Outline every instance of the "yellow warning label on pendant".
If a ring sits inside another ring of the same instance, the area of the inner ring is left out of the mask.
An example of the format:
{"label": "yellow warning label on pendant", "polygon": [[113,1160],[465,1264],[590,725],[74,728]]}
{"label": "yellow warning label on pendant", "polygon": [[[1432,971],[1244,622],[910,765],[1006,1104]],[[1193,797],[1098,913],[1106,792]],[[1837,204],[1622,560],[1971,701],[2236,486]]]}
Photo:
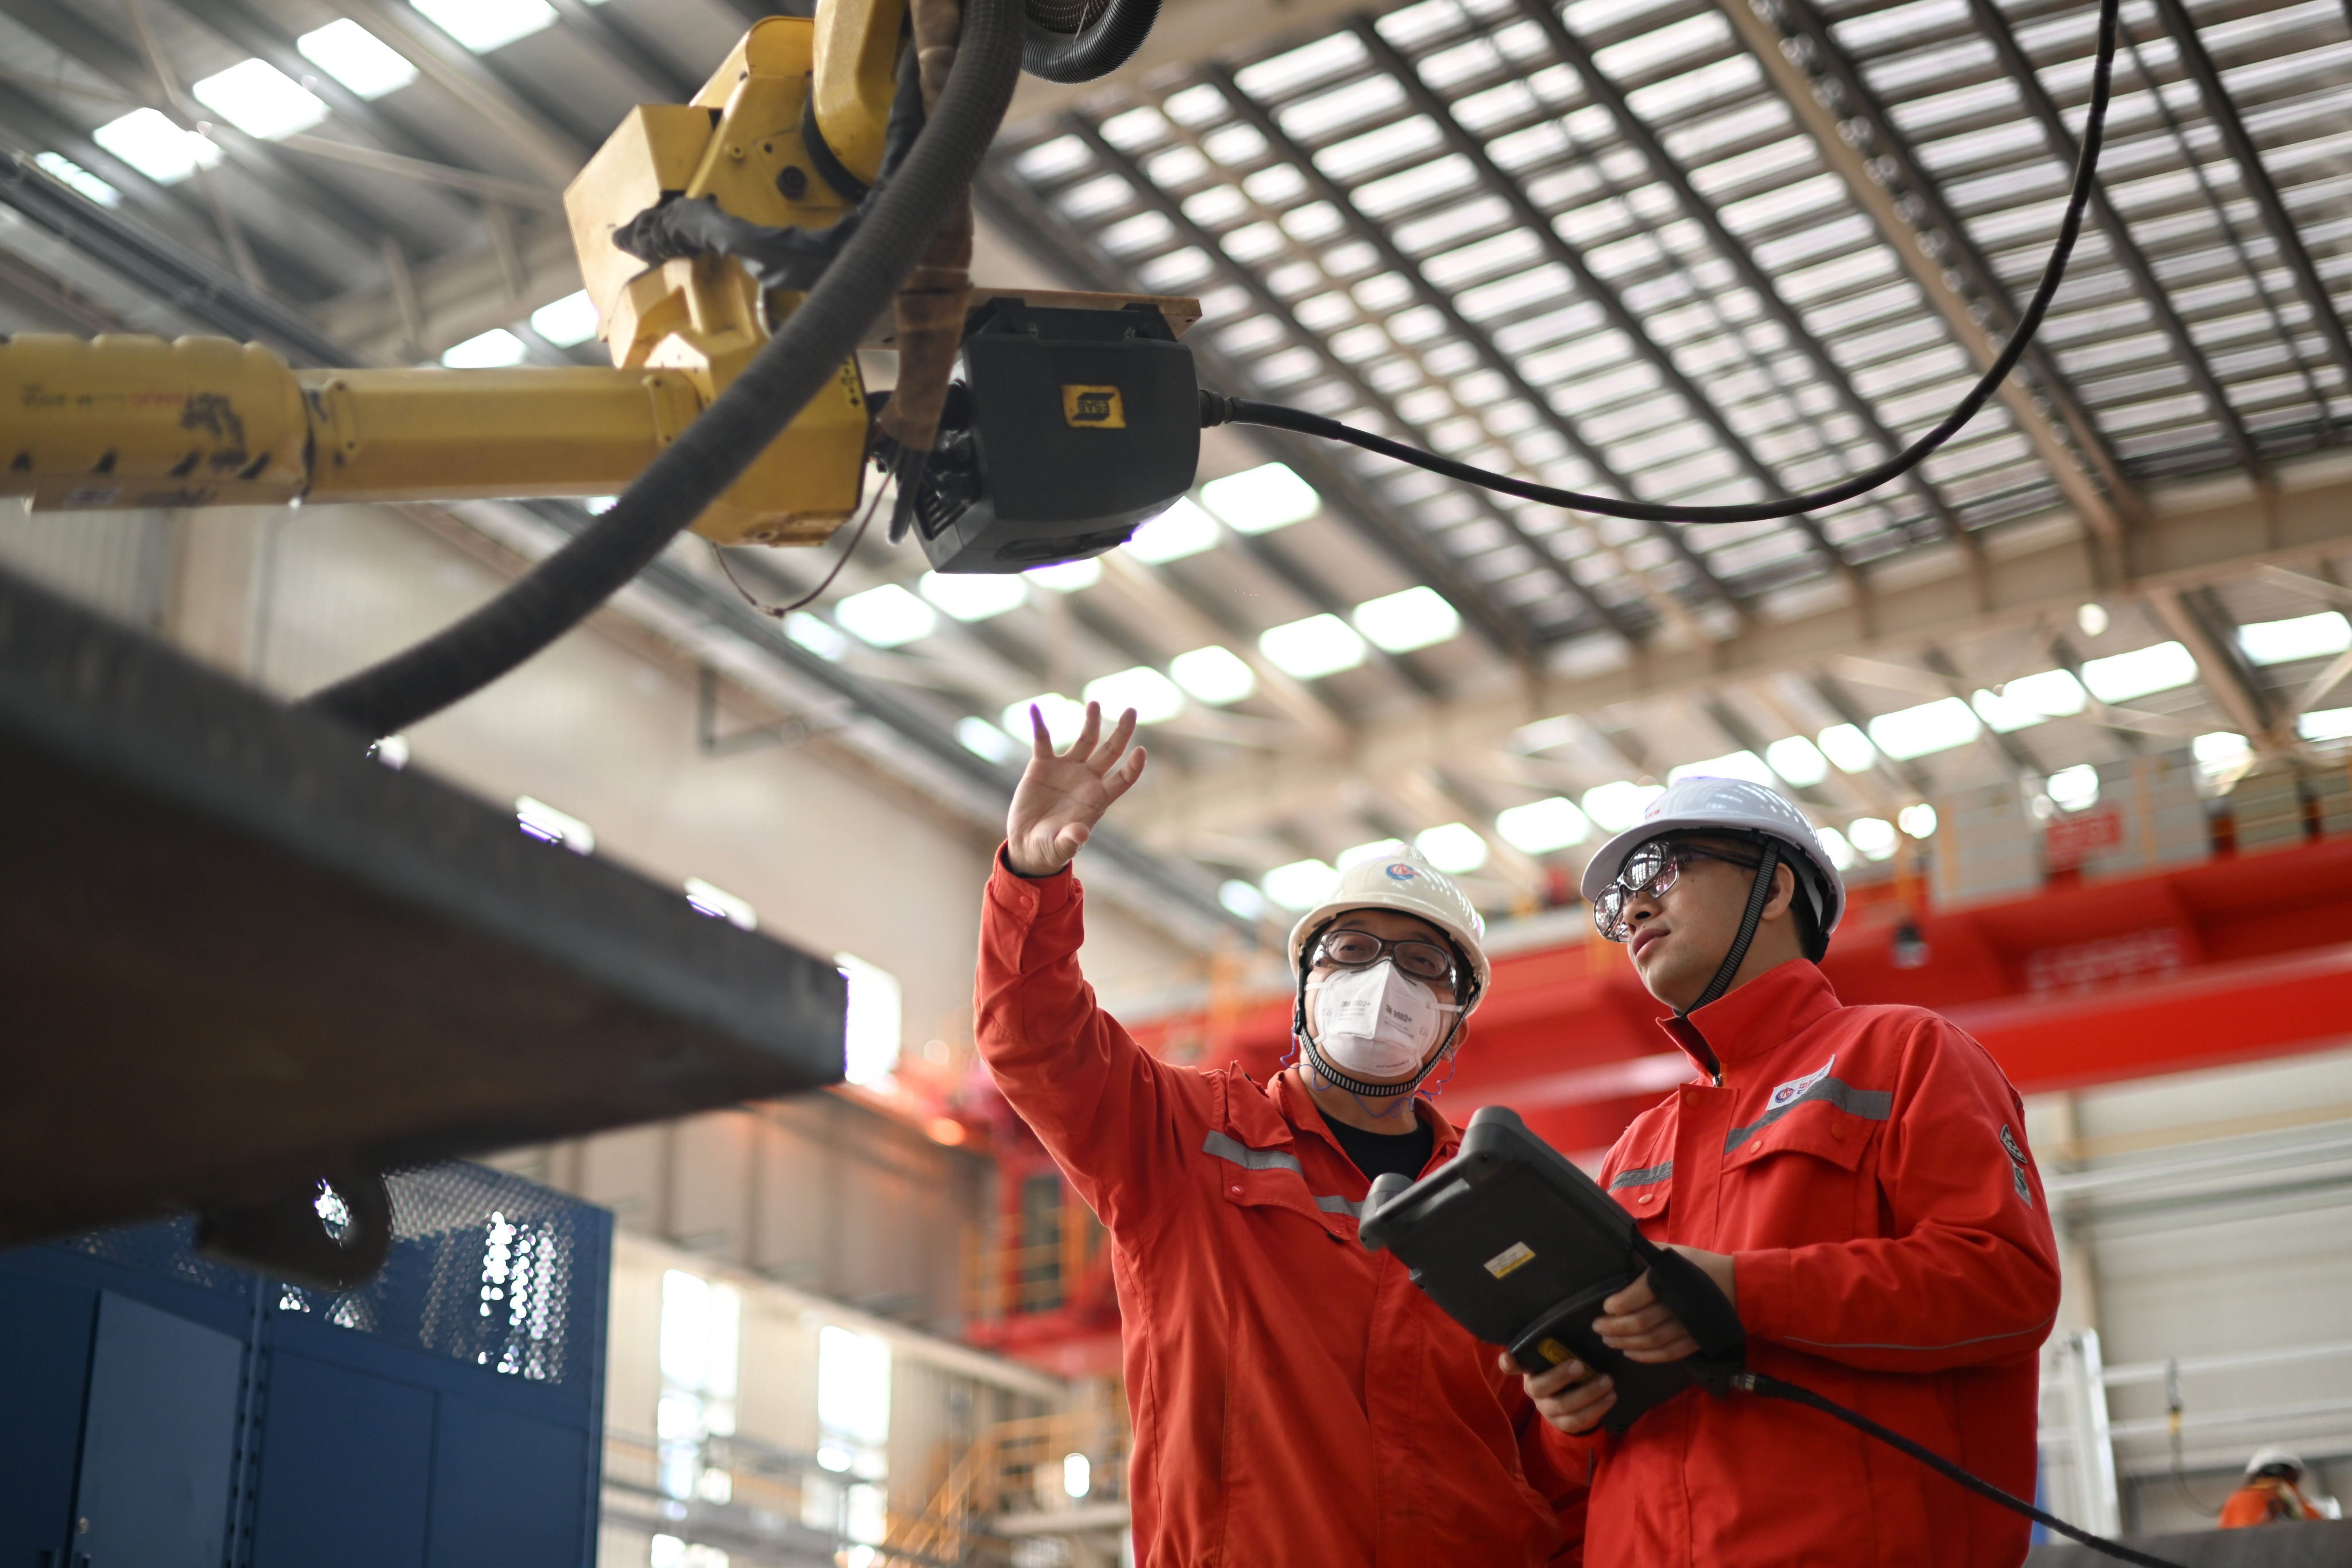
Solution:
{"label": "yellow warning label on pendant", "polygon": [[1531,1260],[1537,1255],[1523,1242],[1514,1242],[1512,1246],[1487,1261],[1484,1267],[1491,1275],[1499,1279]]}
{"label": "yellow warning label on pendant", "polygon": [[1064,384],[1061,388],[1066,423],[1073,427],[1087,428],[1122,429],[1127,427],[1120,392],[1117,386]]}

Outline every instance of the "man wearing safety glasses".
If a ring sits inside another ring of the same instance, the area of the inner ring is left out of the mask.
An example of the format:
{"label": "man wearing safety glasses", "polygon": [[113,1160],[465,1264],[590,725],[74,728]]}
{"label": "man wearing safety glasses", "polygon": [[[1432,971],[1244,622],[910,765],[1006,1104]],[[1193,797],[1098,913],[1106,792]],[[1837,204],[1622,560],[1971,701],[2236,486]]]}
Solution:
{"label": "man wearing safety glasses", "polygon": [[[2017,1094],[1980,1045],[1932,1012],[1896,1005],[1843,1005],[1817,966],[1844,910],[1843,885],[1801,812],[1773,791],[1745,781],[1695,777],[1671,786],[1589,862],[1582,885],[1603,938],[1626,944],[1643,985],[1673,1012],[1661,1025],[1702,1075],[1636,1120],[1605,1158],[1599,1180],[1652,1237],[1692,1257],[1733,1302],[1748,1335],[1749,1367],[1824,1393],[2021,1497],[2034,1494],[2038,1350],[2053,1321],[2060,1289],[2055,1247]],[[2027,1552],[2027,1522],[1812,1411],[1782,1402],[1686,1393],[1643,1415],[1621,1436],[1597,1429],[1615,1399],[1608,1380],[1573,1361],[1525,1382],[1549,1422],[1588,1445],[1592,1476],[1585,1559],[1598,1568],[1754,1564],[2016,1565]],[[1697,1346],[1643,1278],[1605,1302],[1594,1331],[1634,1362],[1671,1363]]]}
{"label": "man wearing safety glasses", "polygon": [[1545,1425],[1518,1380],[1415,1288],[1393,1257],[1358,1245],[1357,1220],[1372,1176],[1391,1170],[1415,1177],[1455,1152],[1460,1134],[1417,1092],[1454,1053],[1490,978],[1478,913],[1456,886],[1424,861],[1406,854],[1350,867],[1328,899],[1300,920],[1289,941],[1299,1062],[1262,1086],[1234,1067],[1197,1070],[1157,1061],[1097,1006],[1078,969],[1082,897],[1069,865],[1105,812],[1142,773],[1130,710],[1107,738],[1093,704],[1070,751],[1057,755],[1033,709],[1034,745],[985,899],[977,982],[977,1043],[999,1086],[1109,1230],[1136,1443],[1129,1470],[1136,1561],[1147,1568],[1197,1564],[1307,1568],[1573,1563],[1580,1521],[1583,1456]]}

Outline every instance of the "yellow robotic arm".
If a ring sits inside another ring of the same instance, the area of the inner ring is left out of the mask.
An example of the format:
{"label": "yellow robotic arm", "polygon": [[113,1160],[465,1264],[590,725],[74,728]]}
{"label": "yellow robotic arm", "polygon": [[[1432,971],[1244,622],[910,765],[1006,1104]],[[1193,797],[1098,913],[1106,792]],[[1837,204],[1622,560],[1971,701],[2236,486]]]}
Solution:
{"label": "yellow robotic arm", "polygon": [[[590,496],[617,493],[730,384],[800,301],[799,293],[762,288],[740,258],[706,255],[647,264],[614,244],[614,230],[666,199],[710,198],[726,215],[762,226],[824,230],[854,210],[856,190],[879,174],[907,0],[824,0],[818,19],[771,16],[753,26],[689,104],[639,106],[595,154],[565,193],[566,212],[614,368],[294,370],[268,348],[215,338],[16,336],[0,345],[0,493],[24,496],[37,509],[106,509],[372,500]],[[722,543],[814,544],[826,540],[859,501],[869,419],[855,358],[696,522],[695,531]]]}

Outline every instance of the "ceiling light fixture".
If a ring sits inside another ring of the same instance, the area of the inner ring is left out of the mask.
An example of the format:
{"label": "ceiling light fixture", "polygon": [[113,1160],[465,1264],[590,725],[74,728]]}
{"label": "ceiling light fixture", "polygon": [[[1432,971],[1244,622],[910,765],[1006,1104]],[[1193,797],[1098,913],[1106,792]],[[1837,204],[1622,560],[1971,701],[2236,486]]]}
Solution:
{"label": "ceiling light fixture", "polygon": [[1554,796],[1502,811],[1496,817],[1496,829],[1511,847],[1529,855],[1547,854],[1584,842],[1591,836],[1592,824],[1580,809],[1565,797]]}
{"label": "ceiling light fixture", "polygon": [[1027,602],[1027,586],[1019,574],[945,574],[927,571],[917,584],[923,598],[961,623],[978,622],[1005,614]]}
{"label": "ceiling light fixture", "polygon": [[874,647],[888,649],[898,647],[932,635],[938,628],[938,616],[929,605],[898,584],[887,584],[841,599],[834,607],[835,618],[848,631]]}
{"label": "ceiling light fixture", "polygon": [[1580,802],[1583,813],[1606,833],[1622,832],[1639,822],[1650,802],[1664,793],[1663,787],[1622,781],[1604,784],[1586,792]]}
{"label": "ceiling light fixture", "polygon": [[2298,617],[2242,625],[2238,631],[2239,645],[2252,663],[2265,666],[2337,655],[2352,648],[2352,622],[2339,612],[2330,610]]}
{"label": "ceiling light fixture", "polygon": [[575,291],[532,311],[528,321],[533,332],[555,346],[569,348],[596,338],[600,325],[597,309],[585,289]]}
{"label": "ceiling light fixture", "polygon": [[90,135],[99,145],[159,184],[169,185],[186,180],[198,167],[210,168],[221,162],[221,150],[206,138],[184,130],[156,109],[142,107],[95,129]]}
{"label": "ceiling light fixture", "polygon": [[1321,509],[1320,494],[1286,465],[1276,461],[1212,481],[1201,488],[1201,502],[1217,518],[1241,533],[1259,535],[1313,517]]}
{"label": "ceiling light fixture", "polygon": [[1774,773],[1791,786],[1801,789],[1819,784],[1826,778],[1829,763],[1816,744],[1801,736],[1790,736],[1770,743],[1766,749],[1765,761]]}
{"label": "ceiling light fixture", "polygon": [[2199,677],[2195,658],[2181,642],[2168,641],[2122,654],[2086,661],[2082,669],[2082,681],[2102,702],[2119,703],[2191,684]]}
{"label": "ceiling light fixture", "polygon": [[529,351],[523,341],[507,329],[496,328],[476,335],[450,347],[439,357],[443,367],[462,370],[504,368],[523,364],[529,356]]}
{"label": "ceiling light fixture", "polygon": [[1276,666],[1297,679],[1316,679],[1360,666],[1368,654],[1364,637],[1335,615],[1325,613],[1270,628],[1259,636],[1259,648]]}
{"label": "ceiling light fixture", "polygon": [[1375,646],[1391,654],[1404,654],[1447,641],[1460,633],[1461,618],[1455,608],[1433,588],[1420,585],[1360,604],[1349,617],[1358,632]]}
{"label": "ceiling light fixture", "polygon": [[1217,544],[1219,534],[1217,521],[1189,500],[1180,498],[1166,510],[1139,526],[1122,548],[1138,559],[1152,564],[1162,564],[1208,551]]}
{"label": "ceiling light fixture", "polygon": [[1327,862],[1311,858],[1278,866],[1265,874],[1259,884],[1264,893],[1274,903],[1294,910],[1305,910],[1321,900],[1330,890],[1338,878],[1338,870]]}
{"label": "ceiling light fixture", "polygon": [[467,49],[478,54],[488,53],[548,27],[557,20],[557,13],[542,0],[409,0],[412,6]]}
{"label": "ceiling light fixture", "polygon": [[328,118],[328,104],[273,66],[258,58],[248,58],[225,70],[193,82],[191,94],[247,134],[264,140],[277,140],[314,126]]}
{"label": "ceiling light fixture", "polygon": [[1413,846],[1439,870],[1454,875],[1472,873],[1486,865],[1492,850],[1484,837],[1467,824],[1457,821],[1429,827],[1416,836]]}
{"label": "ceiling light fixture", "polygon": [[44,151],[35,154],[34,163],[44,171],[89,199],[108,207],[120,205],[122,195],[117,188],[56,152]]}
{"label": "ceiling light fixture", "polygon": [[1171,662],[1170,674],[1193,699],[1211,706],[1223,706],[1244,700],[1255,693],[1256,676],[1247,662],[1229,649],[1220,645],[1211,645],[1179,655]]}
{"label": "ceiling light fixture", "polygon": [[359,97],[372,100],[414,82],[418,73],[414,64],[356,21],[341,18],[296,38],[297,50]]}
{"label": "ceiling light fixture", "polygon": [[[1958,698],[1948,698],[1874,717],[1868,723],[1868,737],[1880,752],[1897,761],[1906,761],[1960,746],[1977,739],[1984,726],[1969,704]],[[1866,855],[1870,850],[1857,839]]]}
{"label": "ceiling light fixture", "polygon": [[1041,586],[1057,593],[1067,594],[1091,587],[1100,581],[1104,570],[1098,557],[1089,557],[1028,570],[1021,574]]}
{"label": "ceiling light fixture", "polygon": [[1139,724],[1156,724],[1175,717],[1184,706],[1184,693],[1165,675],[1150,666],[1139,666],[1092,680],[1084,688],[1084,700],[1100,704],[1106,726],[1115,722],[1118,714],[1130,708],[1135,710]]}

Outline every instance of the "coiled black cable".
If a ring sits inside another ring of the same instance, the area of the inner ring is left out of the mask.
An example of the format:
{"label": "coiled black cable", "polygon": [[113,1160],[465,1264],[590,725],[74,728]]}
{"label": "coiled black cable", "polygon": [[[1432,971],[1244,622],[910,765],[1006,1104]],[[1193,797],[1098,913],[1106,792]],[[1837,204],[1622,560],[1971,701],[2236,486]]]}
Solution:
{"label": "coiled black cable", "polygon": [[1023,68],[1029,74],[1065,84],[1097,80],[1129,61],[1151,30],[1158,14],[1160,0],[1110,0],[1105,10],[1090,23],[1067,32],[1048,26],[1033,15],[1029,17],[1023,47]]}
{"label": "coiled black cable", "polygon": [[2099,1552],[2144,1568],[2186,1568],[2183,1564],[2150,1554],[2083,1530],[1979,1478],[1909,1438],[1809,1389],[1764,1373],[1742,1370],[1731,1375],[1730,1387],[1800,1405],[1822,1412],[1916,1459],[1975,1493]]}
{"label": "coiled black cable", "polygon": [[1913,468],[1971,420],[2011,371],[2034,336],[2063,278],[2093,189],[2109,100],[2121,0],[2101,0],[2092,96],[2060,232],[2033,295],[2005,347],[1948,416],[1887,461],[1821,490],[1748,503],[1700,507],[1643,502],[1581,493],[1513,478],[1419,449],[1304,410],[1202,392],[1202,425],[1253,424],[1345,443],[1487,489],[1565,508],[1636,521],[1708,524],[1763,521],[1794,516],[1842,502],[1881,487]]}
{"label": "coiled black cable", "polygon": [[351,724],[371,738],[391,734],[474,692],[515,668],[583,620],[649,563],[733,481],[835,374],[910,270],[959,194],[966,188],[1005,112],[1021,65],[1024,0],[966,0],[956,60],[929,121],[845,246],[797,310],[731,385],[641,472],[611,510],[498,596],[440,632],[304,700],[301,706]]}

